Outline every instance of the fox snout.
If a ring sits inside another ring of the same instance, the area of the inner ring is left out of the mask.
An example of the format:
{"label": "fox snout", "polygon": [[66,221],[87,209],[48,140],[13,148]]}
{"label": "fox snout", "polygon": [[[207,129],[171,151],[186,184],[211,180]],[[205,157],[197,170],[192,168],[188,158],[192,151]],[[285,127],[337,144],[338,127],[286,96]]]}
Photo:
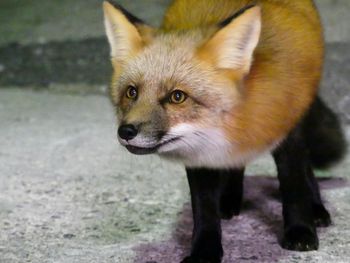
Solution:
{"label": "fox snout", "polygon": [[130,124],[126,125],[121,125],[118,130],[118,134],[120,138],[124,140],[129,141],[135,138],[139,132],[138,128],[134,125]]}
{"label": "fox snout", "polygon": [[130,152],[137,155],[150,154],[155,153],[163,143],[163,139],[166,132],[158,126],[156,127],[150,122],[137,124],[122,122],[118,129],[118,137],[120,144],[124,146]]}

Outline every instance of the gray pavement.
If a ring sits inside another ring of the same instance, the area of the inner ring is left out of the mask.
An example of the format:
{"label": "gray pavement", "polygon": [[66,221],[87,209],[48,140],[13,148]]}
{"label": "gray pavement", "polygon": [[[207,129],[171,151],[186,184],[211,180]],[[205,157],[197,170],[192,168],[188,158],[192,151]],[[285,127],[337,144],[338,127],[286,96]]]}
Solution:
{"label": "gray pavement", "polygon": [[[105,94],[109,77],[108,48],[104,37],[100,0],[63,0],[59,1],[29,0],[24,1],[2,0],[0,4],[0,244],[0,263],[44,262],[57,263],[106,262],[129,263],[167,263],[178,262],[187,253],[190,246],[191,220],[188,191],[183,166],[164,161],[154,156],[140,157],[132,156],[119,146],[116,139],[116,126],[112,108]],[[270,157],[264,157],[248,167],[242,215],[223,224],[225,251],[224,263],[239,262],[337,262],[350,263],[350,154],[345,161],[329,171],[317,172],[327,205],[333,216],[334,224],[329,228],[320,230],[320,250],[316,252],[296,253],[282,250],[278,244],[282,227],[281,208],[277,192],[276,172]],[[350,43],[350,2],[346,0],[316,0],[326,28],[327,52],[326,66],[322,88],[323,97],[341,116],[350,141]],[[120,0],[121,4],[153,25],[158,24],[169,0],[128,1]]]}

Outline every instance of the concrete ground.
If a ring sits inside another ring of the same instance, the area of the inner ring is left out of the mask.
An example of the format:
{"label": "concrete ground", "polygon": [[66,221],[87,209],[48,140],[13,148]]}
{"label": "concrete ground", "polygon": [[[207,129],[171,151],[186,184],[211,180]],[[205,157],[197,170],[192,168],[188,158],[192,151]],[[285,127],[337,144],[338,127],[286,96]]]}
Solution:
{"label": "concrete ground", "polygon": [[[3,0],[0,4],[0,121],[0,263],[40,262],[69,263],[73,262],[168,263],[177,262],[189,252],[192,222],[187,185],[183,166],[163,161],[154,156],[142,157],[132,156],[119,146],[116,139],[116,128],[113,110],[104,94],[110,69],[108,63],[108,48],[103,37],[99,0],[52,1],[38,0],[17,1]],[[330,171],[318,173],[325,201],[333,216],[334,224],[328,229],[319,229],[320,251],[301,253],[282,250],[278,244],[282,227],[281,208],[277,195],[276,172],[270,158],[264,157],[250,166],[246,180],[244,208],[240,216],[223,223],[225,254],[224,262],[350,262],[350,157]],[[350,57],[349,0],[317,0],[326,26],[327,59],[322,91],[324,97],[341,116],[350,142]],[[168,1],[155,0],[143,1],[124,1],[119,2],[153,24],[157,24]]]}

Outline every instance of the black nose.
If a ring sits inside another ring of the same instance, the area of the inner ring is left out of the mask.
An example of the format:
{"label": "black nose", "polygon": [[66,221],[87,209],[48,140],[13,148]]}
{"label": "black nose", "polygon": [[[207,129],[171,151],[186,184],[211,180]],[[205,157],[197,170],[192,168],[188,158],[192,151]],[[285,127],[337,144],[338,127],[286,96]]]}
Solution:
{"label": "black nose", "polygon": [[118,131],[119,137],[125,140],[131,140],[137,136],[138,132],[137,128],[133,125],[123,125],[119,127]]}

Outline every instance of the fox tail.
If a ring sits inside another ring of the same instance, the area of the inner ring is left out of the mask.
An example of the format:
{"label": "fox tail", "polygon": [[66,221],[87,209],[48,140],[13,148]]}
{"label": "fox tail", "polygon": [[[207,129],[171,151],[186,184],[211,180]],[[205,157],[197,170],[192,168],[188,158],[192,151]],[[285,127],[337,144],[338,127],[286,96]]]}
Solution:
{"label": "fox tail", "polygon": [[339,120],[336,114],[318,97],[317,98],[304,120],[303,125],[303,129],[307,146],[309,150],[310,159],[313,166],[318,169],[325,169],[342,160],[346,153],[347,147],[347,142]]}

